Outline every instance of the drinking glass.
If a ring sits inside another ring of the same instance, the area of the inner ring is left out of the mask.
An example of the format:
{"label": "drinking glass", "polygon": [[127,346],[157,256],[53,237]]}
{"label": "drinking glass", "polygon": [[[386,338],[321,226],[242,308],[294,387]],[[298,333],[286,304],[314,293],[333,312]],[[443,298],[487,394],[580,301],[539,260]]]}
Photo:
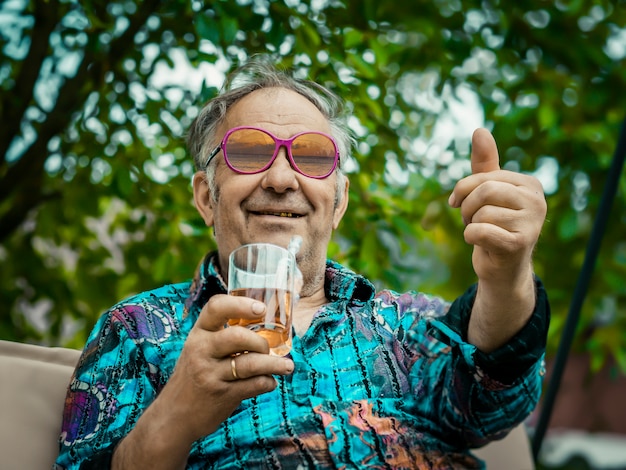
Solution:
{"label": "drinking glass", "polygon": [[279,246],[267,243],[255,243],[242,246],[234,250],[229,257],[228,291],[229,295],[250,297],[263,302],[266,306],[266,315],[258,319],[229,319],[229,326],[237,325],[246,327],[259,334],[268,341],[271,355],[283,356],[289,353],[291,349],[291,337],[292,316],[296,295],[294,291],[294,283],[297,270],[295,255],[286,249]]}

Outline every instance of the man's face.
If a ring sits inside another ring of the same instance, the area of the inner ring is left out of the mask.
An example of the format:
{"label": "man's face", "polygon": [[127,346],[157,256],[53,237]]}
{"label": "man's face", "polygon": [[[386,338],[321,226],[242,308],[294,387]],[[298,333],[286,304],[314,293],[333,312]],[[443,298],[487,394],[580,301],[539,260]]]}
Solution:
{"label": "man's face", "polygon": [[[203,173],[196,174],[194,181],[194,196],[197,208],[208,226],[213,226],[218,247],[220,264],[224,277],[230,252],[241,245],[254,242],[267,242],[286,247],[293,235],[300,235],[304,241],[297,257],[306,284],[301,295],[307,295],[307,290],[314,289],[322,283],[328,242],[344,213],[347,205],[347,184],[339,189],[345,193],[338,199],[336,173],[322,180],[306,177],[291,168],[285,149],[281,148],[277,157],[269,169],[261,173],[249,175],[237,174],[228,168],[221,152],[217,156],[214,184],[215,199],[212,198]],[[328,122],[312,103],[298,93],[282,88],[270,88],[255,91],[243,98],[231,107],[217,133],[218,140],[230,129],[237,126],[255,126],[266,130],[285,140],[302,131],[318,131],[330,133]]]}

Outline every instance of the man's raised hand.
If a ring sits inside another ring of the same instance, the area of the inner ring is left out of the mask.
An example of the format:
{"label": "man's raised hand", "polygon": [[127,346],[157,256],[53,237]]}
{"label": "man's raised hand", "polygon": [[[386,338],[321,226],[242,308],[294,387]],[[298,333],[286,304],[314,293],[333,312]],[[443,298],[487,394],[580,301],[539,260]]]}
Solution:
{"label": "man's raised hand", "polygon": [[472,175],[462,179],[456,185],[449,199],[450,206],[460,208],[465,225],[464,236],[467,243],[474,245],[473,265],[478,278],[484,280],[498,280],[506,284],[514,281],[519,275],[526,274],[531,267],[531,257],[545,218],[547,207],[541,183],[532,176],[500,169],[498,151],[494,138],[487,129],[478,129],[473,133],[471,159]]}

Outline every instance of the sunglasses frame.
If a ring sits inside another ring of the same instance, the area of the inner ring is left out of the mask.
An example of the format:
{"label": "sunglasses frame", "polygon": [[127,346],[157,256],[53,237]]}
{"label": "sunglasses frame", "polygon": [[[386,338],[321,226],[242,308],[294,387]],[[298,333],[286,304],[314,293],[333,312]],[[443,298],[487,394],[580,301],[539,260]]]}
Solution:
{"label": "sunglasses frame", "polygon": [[[260,173],[269,169],[277,157],[282,146],[286,149],[289,161],[292,168],[297,172],[307,177],[315,179],[324,179],[331,175],[337,167],[340,157],[337,143],[332,136],[322,132],[316,131],[306,131],[298,133],[287,139],[280,139],[267,130],[252,126],[238,126],[228,130],[220,143],[210,154],[205,165],[205,169],[221,149],[224,155],[224,160],[228,167],[235,173],[248,175]],[[271,137],[275,143],[274,153],[267,163],[263,167],[258,170],[252,171],[243,171],[233,167],[229,160],[226,150],[226,145],[229,137],[235,132],[239,130],[246,130],[246,129],[259,131]],[[300,169],[293,158],[291,146],[294,140],[301,136],[308,134],[317,134],[328,138],[332,143],[335,150],[334,159],[332,167],[326,174],[318,176],[305,173]]]}

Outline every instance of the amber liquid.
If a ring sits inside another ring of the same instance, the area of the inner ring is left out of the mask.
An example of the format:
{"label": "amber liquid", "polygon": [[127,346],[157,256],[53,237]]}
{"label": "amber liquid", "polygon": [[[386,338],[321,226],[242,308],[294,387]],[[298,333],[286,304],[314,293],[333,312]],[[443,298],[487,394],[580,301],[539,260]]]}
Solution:
{"label": "amber liquid", "polygon": [[280,356],[288,354],[291,348],[291,307],[292,305],[291,300],[292,296],[291,292],[284,289],[256,288],[240,288],[230,291],[230,295],[237,296],[243,296],[256,299],[264,303],[267,308],[265,316],[257,320],[241,319],[232,319],[227,323],[232,326],[238,325],[248,328],[264,337],[268,342],[270,349],[270,354]]}

